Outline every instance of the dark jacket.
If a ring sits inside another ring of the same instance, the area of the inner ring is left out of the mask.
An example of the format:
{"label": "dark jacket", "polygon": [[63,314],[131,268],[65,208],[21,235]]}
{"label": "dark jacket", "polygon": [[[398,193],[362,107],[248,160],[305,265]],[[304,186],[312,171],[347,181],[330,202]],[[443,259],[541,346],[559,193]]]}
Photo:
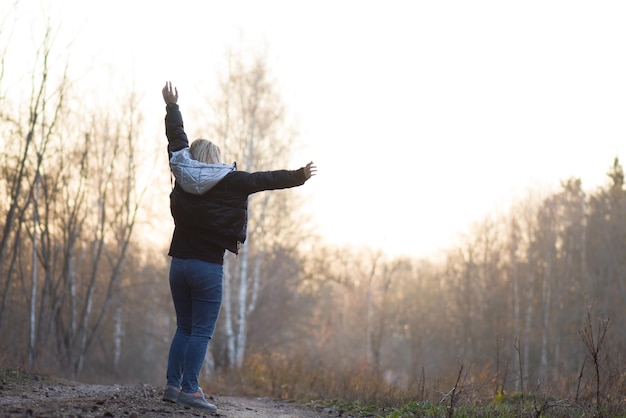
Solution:
{"label": "dark jacket", "polygon": [[[237,255],[239,244],[245,242],[247,226],[247,203],[249,195],[260,191],[290,188],[304,184],[306,180],[304,168],[297,170],[281,170],[251,173],[240,171],[233,171],[228,174],[206,193],[199,195],[187,193],[176,183],[170,195],[170,206],[175,225],[169,255],[178,258],[192,258],[213,262],[222,263],[225,248]],[[184,131],[182,117],[177,104],[168,104],[165,121],[169,156],[173,152],[189,146],[187,137]]]}

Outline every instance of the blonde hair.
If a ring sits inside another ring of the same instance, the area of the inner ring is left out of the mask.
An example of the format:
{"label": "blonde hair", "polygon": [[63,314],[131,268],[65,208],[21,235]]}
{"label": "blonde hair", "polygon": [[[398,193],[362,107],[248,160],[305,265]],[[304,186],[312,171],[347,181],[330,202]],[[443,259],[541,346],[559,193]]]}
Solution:
{"label": "blonde hair", "polygon": [[205,139],[197,139],[192,142],[190,147],[190,151],[192,156],[195,160],[210,164],[221,163],[221,152],[219,147],[210,141]]}

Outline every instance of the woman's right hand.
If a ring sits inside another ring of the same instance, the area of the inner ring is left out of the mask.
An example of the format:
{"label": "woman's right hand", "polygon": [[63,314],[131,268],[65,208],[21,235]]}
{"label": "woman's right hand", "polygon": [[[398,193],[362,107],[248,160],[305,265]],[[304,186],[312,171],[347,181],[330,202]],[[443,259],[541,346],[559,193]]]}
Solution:
{"label": "woman's right hand", "polygon": [[163,98],[166,104],[176,104],[178,99],[178,92],[176,87],[172,88],[172,84],[168,80],[162,90],[162,92]]}

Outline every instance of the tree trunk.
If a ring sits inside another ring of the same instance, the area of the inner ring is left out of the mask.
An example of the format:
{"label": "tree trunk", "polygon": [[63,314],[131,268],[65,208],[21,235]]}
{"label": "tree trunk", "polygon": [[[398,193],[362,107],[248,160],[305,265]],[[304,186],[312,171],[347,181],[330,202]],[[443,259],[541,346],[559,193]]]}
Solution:
{"label": "tree trunk", "polygon": [[119,296],[116,299],[115,318],[113,338],[114,342],[114,349],[113,368],[116,373],[120,372],[119,371],[120,361],[122,349],[123,333],[122,321],[123,315],[123,308]]}
{"label": "tree trunk", "polygon": [[242,246],[239,256],[241,261],[239,273],[238,311],[237,320],[237,332],[235,358],[235,367],[240,369],[243,364],[247,337],[246,334],[246,328],[247,318],[246,311],[248,291],[248,277],[249,255],[249,241],[247,240]]}
{"label": "tree trunk", "polygon": [[35,181],[34,190],[33,221],[32,258],[32,283],[31,290],[30,313],[30,329],[29,338],[28,361],[29,368],[32,369],[34,365],[36,354],[36,331],[37,327],[36,318],[37,296],[37,252],[38,248],[37,244],[38,230],[38,205],[39,193],[38,186],[38,175]]}
{"label": "tree trunk", "polygon": [[[529,271],[528,276],[526,298],[526,307],[524,331],[524,338],[522,342],[524,346],[523,349],[523,361],[522,376],[519,377],[523,382],[529,375],[529,363],[530,357],[529,352],[531,343],[532,329],[533,306],[534,290],[534,285],[532,277],[533,276]],[[527,385],[521,385],[524,387]]]}
{"label": "tree trunk", "polygon": [[[551,292],[550,273],[547,273],[543,283],[543,294],[544,304],[543,308],[542,335],[541,353],[540,362],[540,373],[541,377],[545,378],[548,370],[548,339],[550,319]],[[547,264],[551,264],[550,260]]]}
{"label": "tree trunk", "polygon": [[235,341],[233,325],[234,318],[233,317],[233,309],[231,285],[232,283],[231,260],[231,256],[227,253],[224,258],[223,273],[223,302],[224,324],[226,338],[227,344],[228,364],[230,368],[235,368]]}

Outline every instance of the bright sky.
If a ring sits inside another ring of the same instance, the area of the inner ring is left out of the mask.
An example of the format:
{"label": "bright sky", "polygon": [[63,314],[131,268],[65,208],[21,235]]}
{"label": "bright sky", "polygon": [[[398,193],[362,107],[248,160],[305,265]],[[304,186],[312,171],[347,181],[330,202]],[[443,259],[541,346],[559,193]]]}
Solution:
{"label": "bright sky", "polygon": [[[299,145],[307,148],[294,165],[314,160],[320,174],[304,187],[310,195],[310,207],[329,242],[373,246],[391,254],[426,255],[450,246],[454,239],[474,222],[525,194],[529,188],[555,187],[559,181],[573,176],[582,178],[584,187],[591,189],[605,182],[605,174],[616,155],[626,161],[626,1],[393,1],[294,1],[242,0],[155,1],[23,0],[19,6],[25,23],[40,15],[41,3],[62,23],[63,36],[75,37],[73,63],[91,60],[98,68],[126,77],[147,100],[146,117],[154,116],[156,126],[161,129],[163,110],[159,88],[169,78],[179,87],[184,115],[199,111],[227,47],[243,43],[259,50],[267,48],[270,69],[278,80],[285,103],[298,120],[301,133]],[[2,13],[14,0],[0,0]],[[101,89],[111,89],[110,80],[102,79]]]}

